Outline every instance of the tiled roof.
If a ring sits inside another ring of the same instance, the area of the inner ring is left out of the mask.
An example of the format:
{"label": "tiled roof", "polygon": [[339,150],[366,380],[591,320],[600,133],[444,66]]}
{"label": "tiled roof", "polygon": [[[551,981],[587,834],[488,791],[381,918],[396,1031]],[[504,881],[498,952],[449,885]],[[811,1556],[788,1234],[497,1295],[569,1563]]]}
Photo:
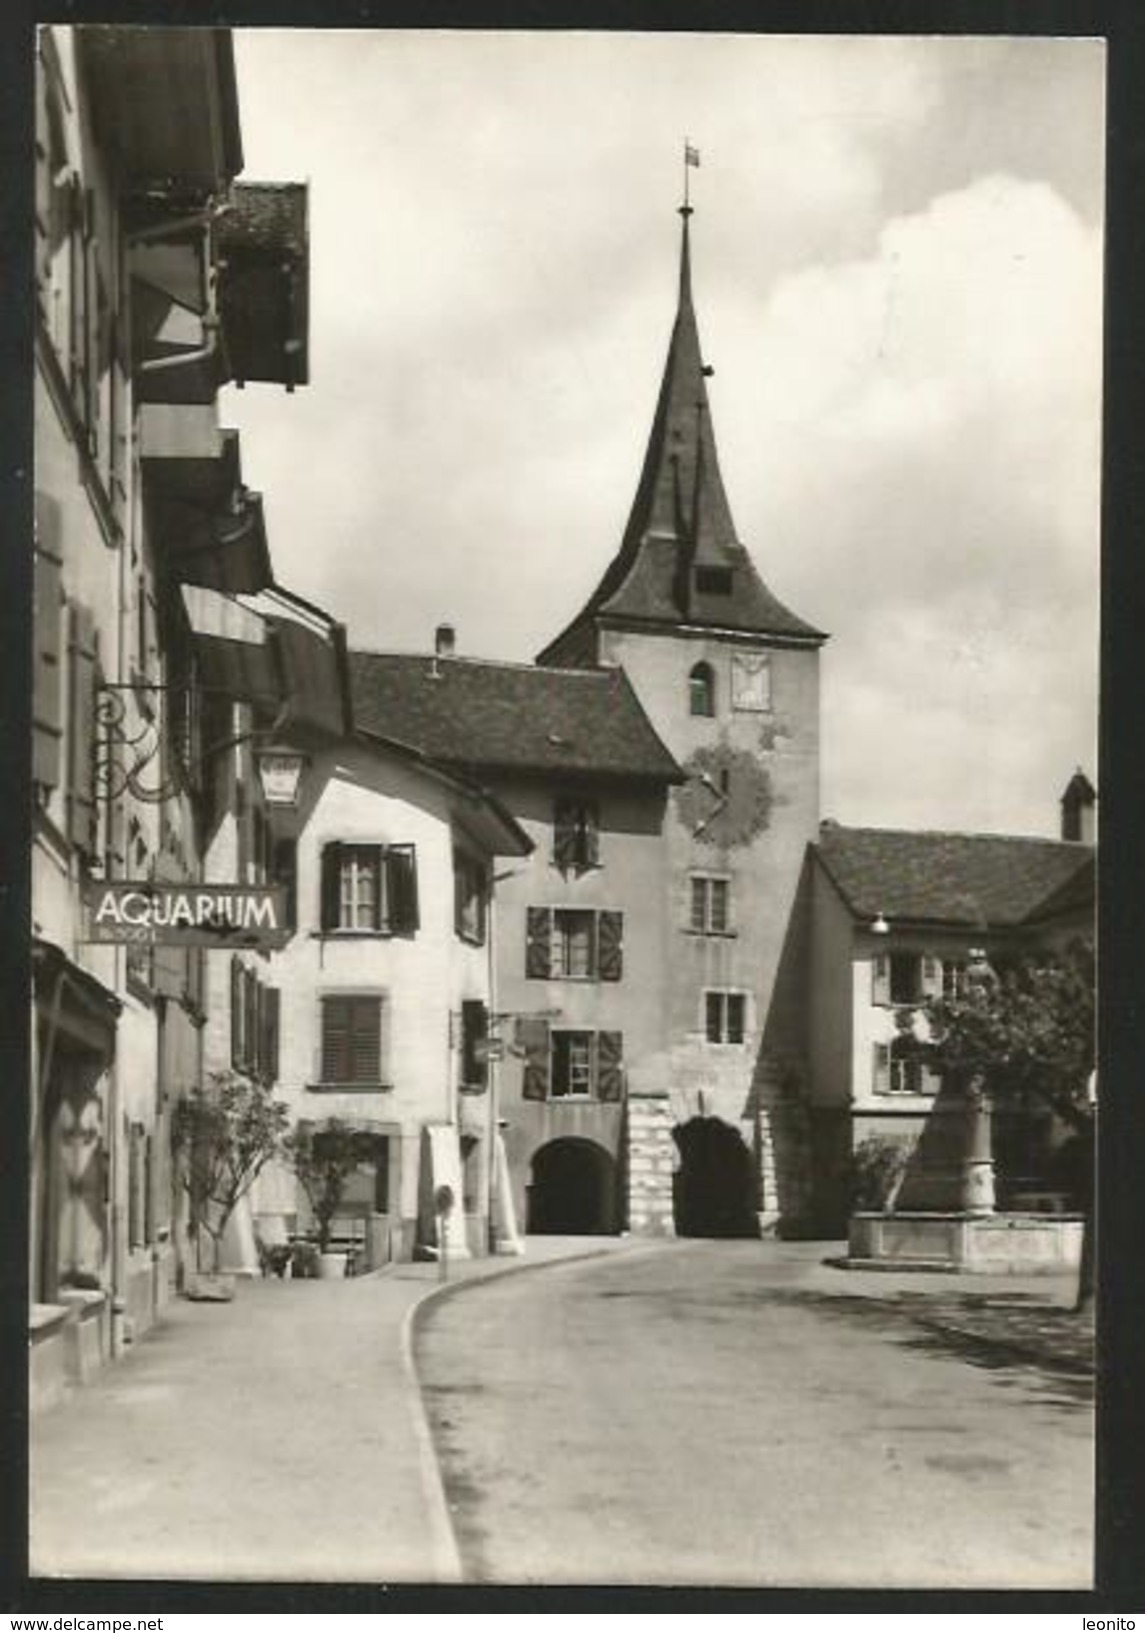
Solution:
{"label": "tiled roof", "polygon": [[984,928],[1013,928],[1040,914],[1045,904],[1092,868],[1092,850],[1079,844],[1035,838],[860,828],[824,823],[815,850],[855,916],[872,919],[880,913],[890,920],[938,922]]}
{"label": "tiled roof", "polygon": [[350,652],[349,663],[355,728],[366,733],[397,741],[443,763],[470,770],[493,769],[622,776],[665,781],[677,781],[683,776],[651,725],[622,671],[615,669],[571,671],[460,658]]}
{"label": "tiled roof", "polygon": [[1087,912],[1093,914],[1096,897],[1096,858],[1094,853],[1086,847],[1086,862],[1040,903],[1030,916],[1031,920],[1040,922]]}

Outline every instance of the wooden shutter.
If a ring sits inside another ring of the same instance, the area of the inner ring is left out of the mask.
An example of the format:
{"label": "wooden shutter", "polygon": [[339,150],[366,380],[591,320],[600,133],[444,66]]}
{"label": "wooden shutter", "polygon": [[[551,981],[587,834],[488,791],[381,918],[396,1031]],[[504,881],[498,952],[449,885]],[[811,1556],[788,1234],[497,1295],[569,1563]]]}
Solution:
{"label": "wooden shutter", "polygon": [[230,1004],[231,1064],[234,1069],[239,1069],[243,1064],[244,1047],[242,1034],[244,1021],[243,988],[243,966],[237,958],[232,958],[230,974]]}
{"label": "wooden shutter", "polygon": [[621,1101],[623,1095],[623,1034],[618,1031],[600,1031],[597,1035],[597,1094],[600,1101],[611,1102]]}
{"label": "wooden shutter", "polygon": [[342,844],[333,841],[323,848],[321,863],[321,893],[320,926],[323,931],[332,931],[339,928],[341,915],[341,886]]}
{"label": "wooden shutter", "polygon": [[382,1080],[382,1061],[381,1000],[377,997],[357,997],[349,1000],[350,1014],[350,1081],[359,1084],[367,1083],[376,1084]]}
{"label": "wooden shutter", "polygon": [[42,314],[47,321],[50,310],[51,294],[51,257],[52,249],[50,237],[52,209],[52,145],[46,76],[40,71],[36,76],[35,115],[35,212],[36,246],[35,263],[37,294]]}
{"label": "wooden shutter", "polygon": [[875,1093],[882,1094],[890,1092],[891,1085],[890,1078],[891,1048],[889,1043],[874,1043],[873,1050],[873,1089]]}
{"label": "wooden shutter", "polygon": [[347,1082],[349,1077],[351,1013],[349,999],[337,996],[328,996],[322,999],[322,1054],[320,1075],[323,1082],[330,1083]]}
{"label": "wooden shutter", "polygon": [[600,980],[614,982],[621,980],[623,972],[623,913],[605,910],[598,915],[598,972]]}
{"label": "wooden shutter", "polygon": [[541,1019],[528,1017],[518,1019],[516,1029],[517,1046],[524,1054],[522,1093],[524,1099],[535,1101],[547,1100],[549,1087],[550,1039],[548,1023]]}
{"label": "wooden shutter", "polygon": [[260,1067],[264,1079],[269,1083],[275,1083],[279,1077],[280,993],[278,988],[268,987],[263,989],[263,1019]]}
{"label": "wooden shutter", "polygon": [[922,992],[925,997],[941,997],[943,989],[943,973],[941,960],[927,954],[921,959]]}
{"label": "wooden shutter", "polygon": [[890,959],[888,954],[879,954],[872,959],[872,1004],[884,1006],[890,1004]]}
{"label": "wooden shutter", "polygon": [[597,867],[599,860],[599,820],[597,808],[594,804],[587,802],[581,807],[581,863],[586,868]]}
{"label": "wooden shutter", "polygon": [[386,875],[386,889],[390,932],[396,934],[415,934],[419,927],[419,913],[415,846],[405,845],[388,848],[381,859]]}
{"label": "wooden shutter", "polygon": [[575,817],[575,808],[569,800],[558,800],[555,805],[554,814],[554,862],[559,869],[566,871],[572,867],[575,857],[576,838]]}
{"label": "wooden shutter", "polygon": [[297,840],[293,838],[283,838],[274,843],[272,869],[274,883],[285,890],[285,914],[286,926],[291,930],[297,929]]}
{"label": "wooden shutter", "polygon": [[75,407],[86,432],[90,431],[93,366],[90,312],[95,304],[91,284],[93,245],[91,230],[91,194],[78,176],[72,178],[70,193],[69,247],[70,251],[70,299],[69,382]]}
{"label": "wooden shutter", "polygon": [[488,1079],[488,1061],[479,1055],[477,1045],[488,1038],[488,1010],[483,1000],[463,1000],[461,1008],[462,1022],[462,1052],[461,1075],[462,1082],[470,1087],[484,1087]]}
{"label": "wooden shutter", "polygon": [[530,906],[527,910],[525,973],[528,979],[548,979],[551,969],[551,909]]}
{"label": "wooden shutter", "polygon": [[70,842],[90,857],[96,854],[98,839],[98,817],[94,787],[96,720],[96,638],[92,616],[85,607],[72,606],[69,617],[69,763],[67,828]]}
{"label": "wooden shutter", "polygon": [[35,493],[36,537],[34,564],[34,594],[33,781],[51,789],[60,783],[61,740],[63,733],[61,671],[61,576],[60,515],[58,502],[46,494]]}

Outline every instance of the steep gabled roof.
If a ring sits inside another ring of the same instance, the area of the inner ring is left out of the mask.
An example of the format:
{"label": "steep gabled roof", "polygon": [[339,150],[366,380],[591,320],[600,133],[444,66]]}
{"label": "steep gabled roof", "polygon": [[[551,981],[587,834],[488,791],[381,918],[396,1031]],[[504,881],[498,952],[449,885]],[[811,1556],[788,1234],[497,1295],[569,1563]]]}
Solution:
{"label": "steep gabled roof", "polygon": [[1044,914],[1048,903],[1069,889],[1069,906],[1082,908],[1085,878],[1092,885],[1093,853],[1088,847],[1073,843],[1035,838],[844,827],[826,822],[813,849],[856,918],[873,919],[881,913],[888,921],[939,923],[983,929],[1015,928]]}
{"label": "steep gabled roof", "polygon": [[557,776],[561,773],[670,782],[682,780],[682,772],[653,729],[623,672],[617,669],[571,671],[453,657],[355,652],[348,654],[355,726],[360,732],[403,743],[442,763],[473,770],[519,771]]}
{"label": "steep gabled roof", "polygon": [[678,305],[652,428],[637,491],[619,551],[580,614],[538,659],[549,662],[575,630],[596,618],[668,625],[683,623],[769,635],[819,645],[827,637],[788,609],[768,590],[737,533],[720,471],[706,382],[712,371],[703,361],[691,290],[689,208],[684,209]]}

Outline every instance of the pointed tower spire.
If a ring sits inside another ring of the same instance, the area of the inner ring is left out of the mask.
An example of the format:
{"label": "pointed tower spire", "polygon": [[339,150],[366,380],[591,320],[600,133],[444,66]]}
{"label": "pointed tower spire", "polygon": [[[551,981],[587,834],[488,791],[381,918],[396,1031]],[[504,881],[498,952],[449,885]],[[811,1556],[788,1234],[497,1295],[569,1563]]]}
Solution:
{"label": "pointed tower spire", "polygon": [[677,307],[653,422],[639,482],[620,549],[580,616],[541,656],[542,663],[585,645],[580,639],[570,648],[567,638],[598,615],[641,623],[705,625],[768,634],[819,644],[826,637],[785,608],[765,586],[737,534],[720,471],[706,382],[714,372],[703,360],[692,294],[690,219],[694,212],[685,192],[685,203],[678,208],[682,219]]}

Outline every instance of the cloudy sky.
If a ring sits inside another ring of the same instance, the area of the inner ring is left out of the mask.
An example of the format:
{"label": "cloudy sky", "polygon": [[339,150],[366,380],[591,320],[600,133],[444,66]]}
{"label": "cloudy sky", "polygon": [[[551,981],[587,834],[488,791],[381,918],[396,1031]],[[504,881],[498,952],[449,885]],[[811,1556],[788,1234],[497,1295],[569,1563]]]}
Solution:
{"label": "cloudy sky", "polygon": [[529,661],[578,609],[619,544],[648,434],[675,304],[683,137],[702,151],[692,178],[694,285],[723,474],[740,534],[773,591],[832,637],[823,652],[823,813],[847,822],[1054,834],[1060,791],[1078,763],[1095,775],[1104,49],[1091,41],[499,33],[237,31],[236,42],[247,179],[311,181],[311,385],[289,397],[267,386],[226,393],[224,420],[242,429],[245,480],[263,491],[277,578],[347,622],[352,645],[424,651],[438,621],[454,622],[464,654]]}

